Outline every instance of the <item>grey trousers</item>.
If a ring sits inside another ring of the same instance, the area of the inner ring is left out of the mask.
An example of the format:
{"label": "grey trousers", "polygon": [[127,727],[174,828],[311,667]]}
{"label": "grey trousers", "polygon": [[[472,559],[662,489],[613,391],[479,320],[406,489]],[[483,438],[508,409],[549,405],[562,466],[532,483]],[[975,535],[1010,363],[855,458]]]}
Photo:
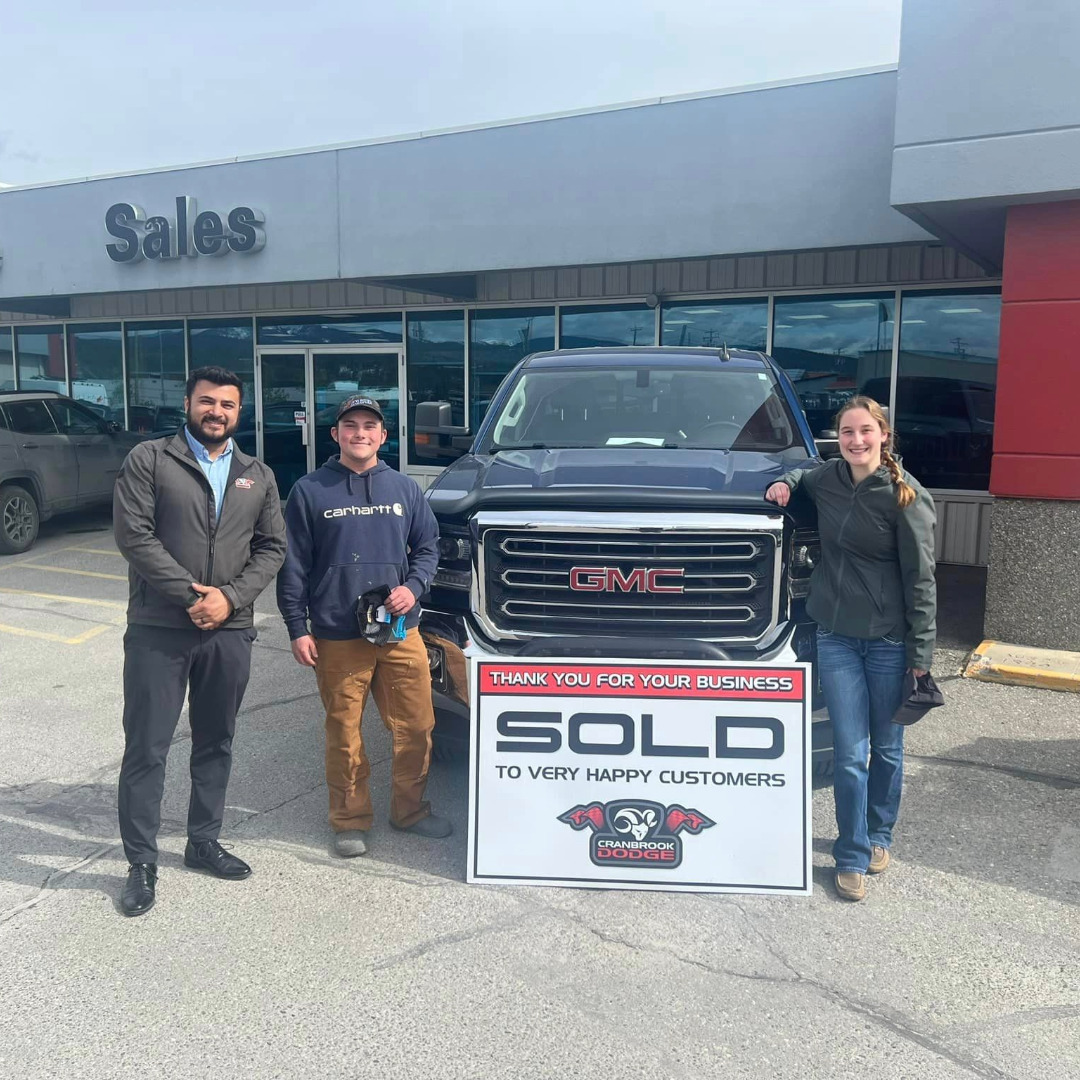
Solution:
{"label": "grey trousers", "polygon": [[197,842],[217,838],[221,828],[230,771],[235,722],[249,678],[254,628],[207,631],[130,625],[124,635],[124,713],[125,751],[119,779],[118,812],[121,837],[129,863],[156,863],[166,760],[185,698],[189,693],[189,715],[192,740],[190,760],[191,791],[187,825],[188,838]]}

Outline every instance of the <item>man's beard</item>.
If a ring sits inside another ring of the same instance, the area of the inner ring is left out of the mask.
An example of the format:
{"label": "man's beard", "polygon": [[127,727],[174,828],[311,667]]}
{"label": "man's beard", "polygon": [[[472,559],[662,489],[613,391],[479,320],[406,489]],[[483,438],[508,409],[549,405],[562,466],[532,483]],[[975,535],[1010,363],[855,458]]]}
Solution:
{"label": "man's beard", "polygon": [[224,431],[220,436],[212,435],[202,429],[201,423],[194,421],[189,412],[186,425],[188,430],[194,438],[208,448],[212,449],[225,444],[235,431],[239,422],[239,417],[234,418],[231,427],[227,416],[224,420]]}

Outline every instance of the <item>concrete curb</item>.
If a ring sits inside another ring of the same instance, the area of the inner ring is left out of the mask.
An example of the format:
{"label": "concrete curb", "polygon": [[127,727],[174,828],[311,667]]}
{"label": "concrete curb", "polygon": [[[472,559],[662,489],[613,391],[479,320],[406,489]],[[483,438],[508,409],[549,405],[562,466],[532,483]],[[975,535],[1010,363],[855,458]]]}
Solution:
{"label": "concrete curb", "polygon": [[1026,686],[1069,692],[1080,693],[1080,653],[1018,646],[985,639],[970,656],[963,673],[963,677],[1004,684]]}

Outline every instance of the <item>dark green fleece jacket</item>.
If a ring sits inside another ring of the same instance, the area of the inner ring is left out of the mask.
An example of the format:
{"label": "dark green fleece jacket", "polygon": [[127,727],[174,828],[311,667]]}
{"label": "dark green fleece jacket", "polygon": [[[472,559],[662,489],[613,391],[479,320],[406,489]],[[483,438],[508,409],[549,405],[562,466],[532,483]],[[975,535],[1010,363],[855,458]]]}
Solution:
{"label": "dark green fleece jacket", "polygon": [[807,612],[826,631],[863,639],[885,638],[905,642],[908,667],[930,669],[936,636],[935,528],[936,514],[932,496],[903,469],[903,477],[916,491],[916,500],[905,509],[899,508],[889,473],[884,466],[856,485],[847,462],[838,457],[812,468],[792,470],[780,478],[793,490],[801,486],[817,507],[822,551],[820,564],[812,571]]}

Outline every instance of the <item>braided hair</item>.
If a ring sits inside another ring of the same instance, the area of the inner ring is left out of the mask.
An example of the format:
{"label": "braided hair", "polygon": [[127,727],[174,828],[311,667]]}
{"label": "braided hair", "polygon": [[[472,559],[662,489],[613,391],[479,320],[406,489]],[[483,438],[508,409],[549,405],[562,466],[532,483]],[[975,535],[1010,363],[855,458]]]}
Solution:
{"label": "braided hair", "polygon": [[858,395],[848,400],[837,414],[835,420],[835,427],[839,431],[841,419],[845,413],[854,409],[865,409],[879,426],[886,438],[881,450],[882,463],[887,468],[896,491],[897,504],[902,510],[914,502],[916,495],[914,488],[904,480],[900,466],[892,454],[894,435],[881,405],[873,399],[864,395]]}

